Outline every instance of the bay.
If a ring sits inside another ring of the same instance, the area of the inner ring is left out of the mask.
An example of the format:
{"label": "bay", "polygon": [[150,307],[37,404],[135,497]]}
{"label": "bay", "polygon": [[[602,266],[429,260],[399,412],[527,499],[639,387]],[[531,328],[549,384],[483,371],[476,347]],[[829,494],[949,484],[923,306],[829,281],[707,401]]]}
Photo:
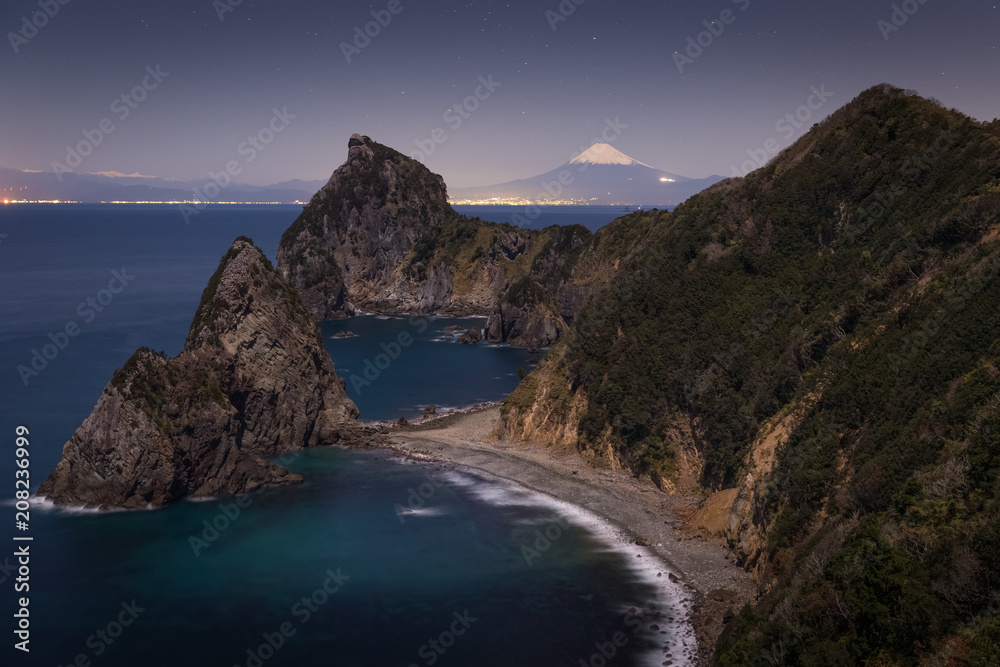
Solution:
{"label": "bay", "polygon": [[[594,516],[494,478],[448,466],[402,461],[387,452],[322,447],[293,454],[278,462],[305,477],[304,484],[237,498],[182,503],[154,511],[102,512],[56,509],[37,501],[30,511],[30,565],[31,655],[3,646],[4,664],[67,665],[86,660],[95,665],[402,665],[576,665],[600,663],[602,650],[614,650],[615,664],[661,664],[665,643],[675,664],[684,664],[683,650],[691,648],[682,596],[650,557],[640,570],[638,554]],[[54,468],[64,444],[87,415],[112,374],[140,345],[179,353],[205,284],[236,235],[249,235],[273,259],[279,236],[298,213],[298,206],[208,207],[188,225],[173,206],[70,206],[0,207],[0,278],[5,288],[0,320],[0,434],[12,447],[16,424],[30,429],[32,489]],[[427,318],[423,330],[414,320],[368,316],[322,324],[324,339],[344,379],[364,376],[366,359],[385,366],[375,380],[354,393],[365,419],[377,420],[416,415],[428,403],[452,408],[502,397],[533,362],[524,350],[489,345],[461,346],[443,333],[445,325],[483,325],[482,318]],[[10,500],[0,503],[0,538],[9,545],[0,552],[1,606],[8,634],[13,627],[14,510]],[[17,369],[71,321],[82,329],[38,375],[24,382]],[[105,287],[114,270],[135,277],[88,322],[79,307]],[[412,332],[414,341],[385,365],[380,357],[403,330]],[[11,449],[4,448],[0,473],[13,491],[14,467]],[[358,334],[355,338],[333,339],[345,327]]]}

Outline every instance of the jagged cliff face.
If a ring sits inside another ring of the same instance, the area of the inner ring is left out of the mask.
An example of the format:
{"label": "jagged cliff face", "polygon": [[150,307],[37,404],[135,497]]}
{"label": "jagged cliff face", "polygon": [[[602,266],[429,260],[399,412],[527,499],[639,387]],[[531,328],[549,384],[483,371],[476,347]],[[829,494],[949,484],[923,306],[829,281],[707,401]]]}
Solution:
{"label": "jagged cliff face", "polygon": [[494,342],[506,341],[513,345],[531,348],[537,348],[550,345],[559,339],[566,327],[564,321],[543,302],[536,301],[520,302],[502,299],[494,308],[487,322],[487,340]]}
{"label": "jagged cliff face", "polygon": [[448,271],[434,265],[403,266],[416,243],[456,214],[447,203],[444,181],[416,162],[399,153],[356,134],[349,141],[348,161],[334,172],[329,182],[316,194],[297,221],[283,235],[278,251],[278,266],[285,278],[299,290],[308,309],[317,319],[330,319],[352,314],[356,308],[382,312],[418,311],[431,312],[448,307],[453,289]]}
{"label": "jagged cliff face", "polygon": [[585,275],[584,271],[575,272],[581,253],[589,248],[594,238],[584,227],[578,226],[554,227],[545,230],[550,237],[533,259],[528,275],[508,287],[494,305],[486,326],[488,340],[495,342],[504,341],[527,347],[538,347],[551,345],[561,338],[588,299],[611,277],[612,271]]}
{"label": "jagged cliff face", "polygon": [[[505,402],[499,435],[574,444],[647,474],[674,471],[676,484],[687,460],[700,463],[696,478],[712,501],[730,504],[723,533],[739,562],[757,575],[766,595],[752,613],[744,613],[716,657],[720,664],[749,664],[762,655],[780,656],[782,664],[930,663],[985,664],[995,658],[1000,584],[1000,355],[1000,123],[981,123],[900,90],[881,85],[862,94],[756,173],[721,183],[646,226],[611,281],[588,301],[549,356],[560,363],[540,365]],[[614,244],[622,226],[605,234],[600,245]]]}
{"label": "jagged cliff face", "polygon": [[567,381],[564,355],[565,346],[557,346],[540,362],[533,372],[528,375],[502,405],[501,418],[497,423],[494,434],[498,439],[532,442],[572,449],[578,445],[579,420],[586,409],[586,398],[582,392],[572,392]]}
{"label": "jagged cliff face", "polygon": [[349,142],[348,158],[284,234],[278,249],[278,269],[301,294],[308,311],[318,320],[350,316],[357,312],[488,315],[487,340],[532,348],[547,346],[558,340],[592,295],[614,275],[610,263],[577,265],[595,237],[582,226],[529,230],[459,216],[447,203],[444,181],[418,162],[365,136],[354,135]]}
{"label": "jagged cliff face", "polygon": [[813,408],[818,397],[814,394],[804,397],[789,414],[775,416],[761,427],[746,453],[743,463],[743,478],[728,497],[732,498],[723,535],[730,549],[747,570],[754,573],[765,588],[771,585],[771,581],[764,555],[767,548],[767,511],[769,486],[768,482],[778,462],[778,451],[787,445],[790,436],[799,426],[806,413]]}
{"label": "jagged cliff face", "polygon": [[59,504],[79,504],[104,508],[162,505],[186,495],[205,496],[247,492],[263,485],[292,483],[300,479],[261,457],[304,447],[338,442],[353,435],[357,408],[346,395],[315,324],[299,298],[249,239],[236,239],[205,290],[182,354],[168,360],[147,349],[139,349],[105,388],[93,412],[64,447],[63,458],[38,493]]}

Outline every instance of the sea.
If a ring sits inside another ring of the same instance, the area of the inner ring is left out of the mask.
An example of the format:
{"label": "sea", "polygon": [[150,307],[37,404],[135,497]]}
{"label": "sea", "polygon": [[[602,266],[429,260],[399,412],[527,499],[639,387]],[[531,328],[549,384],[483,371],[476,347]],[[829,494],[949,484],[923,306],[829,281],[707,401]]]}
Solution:
{"label": "sea", "polygon": [[[209,206],[187,222],[174,205],[0,205],[0,377],[0,609],[3,665],[114,666],[204,665],[259,667],[276,665],[500,667],[691,664],[694,641],[687,619],[689,600],[656,559],[589,512],[479,472],[449,465],[404,460],[390,452],[321,447],[286,455],[278,463],[304,476],[304,484],[232,498],[183,501],[162,509],[106,512],[56,508],[34,497],[18,516],[15,480],[27,478],[32,493],[55,467],[64,444],[89,413],[112,374],[140,345],[179,354],[204,287],[236,235],[249,236],[273,261],[280,236],[302,209],[297,206]],[[365,421],[417,419],[430,404],[439,413],[502,399],[537,361],[539,355],[502,345],[459,346],[445,327],[484,326],[481,318],[389,317],[370,315],[321,324],[324,341]],[[14,465],[18,443],[28,451],[28,468]],[[391,346],[405,330],[414,341],[404,349]]]}

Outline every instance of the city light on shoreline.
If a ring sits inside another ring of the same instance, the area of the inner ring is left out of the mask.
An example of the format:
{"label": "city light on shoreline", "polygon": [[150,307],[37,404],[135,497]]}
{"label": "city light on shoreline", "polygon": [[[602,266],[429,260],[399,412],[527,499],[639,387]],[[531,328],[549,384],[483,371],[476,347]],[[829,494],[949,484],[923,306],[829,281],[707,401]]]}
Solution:
{"label": "city light on shoreline", "polygon": [[24,199],[16,200],[4,199],[3,204],[90,204],[135,205],[139,204],[148,205],[173,205],[188,204],[211,205],[305,205],[309,202],[301,201],[286,202],[274,201],[263,202],[257,201],[242,201],[206,202],[194,200],[150,201],[128,201],[120,200],[93,202],[89,202],[65,200],[28,200]]}

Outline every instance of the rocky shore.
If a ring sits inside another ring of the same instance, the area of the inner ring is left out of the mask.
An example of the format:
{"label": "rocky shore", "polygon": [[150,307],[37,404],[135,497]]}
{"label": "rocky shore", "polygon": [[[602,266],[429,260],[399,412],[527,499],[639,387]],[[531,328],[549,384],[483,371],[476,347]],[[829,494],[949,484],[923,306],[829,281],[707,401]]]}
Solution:
{"label": "rocky shore", "polygon": [[[343,318],[366,312],[389,314],[413,313],[488,317],[485,327],[478,335],[483,339],[531,349],[549,346],[563,335],[588,301],[615,276],[622,249],[602,243],[582,225],[533,230],[461,216],[447,202],[447,190],[443,178],[404,154],[357,133],[348,141],[348,157],[282,236],[277,253],[277,267],[287,281],[301,294],[305,307],[317,321]],[[462,342],[476,344],[476,334],[470,333]]]}
{"label": "rocky shore", "polygon": [[387,438],[387,446],[404,456],[429,461],[445,461],[486,472],[593,512],[619,528],[635,542],[656,554],[677,579],[689,588],[696,602],[692,618],[702,658],[706,661],[726,622],[755,597],[756,588],[749,575],[736,563],[720,537],[704,526],[704,512],[695,512],[703,503],[701,498],[665,494],[648,481],[641,481],[623,471],[595,468],[571,450],[495,440],[490,435],[499,416],[499,406],[487,406],[472,411],[455,413],[417,425],[391,428]]}

